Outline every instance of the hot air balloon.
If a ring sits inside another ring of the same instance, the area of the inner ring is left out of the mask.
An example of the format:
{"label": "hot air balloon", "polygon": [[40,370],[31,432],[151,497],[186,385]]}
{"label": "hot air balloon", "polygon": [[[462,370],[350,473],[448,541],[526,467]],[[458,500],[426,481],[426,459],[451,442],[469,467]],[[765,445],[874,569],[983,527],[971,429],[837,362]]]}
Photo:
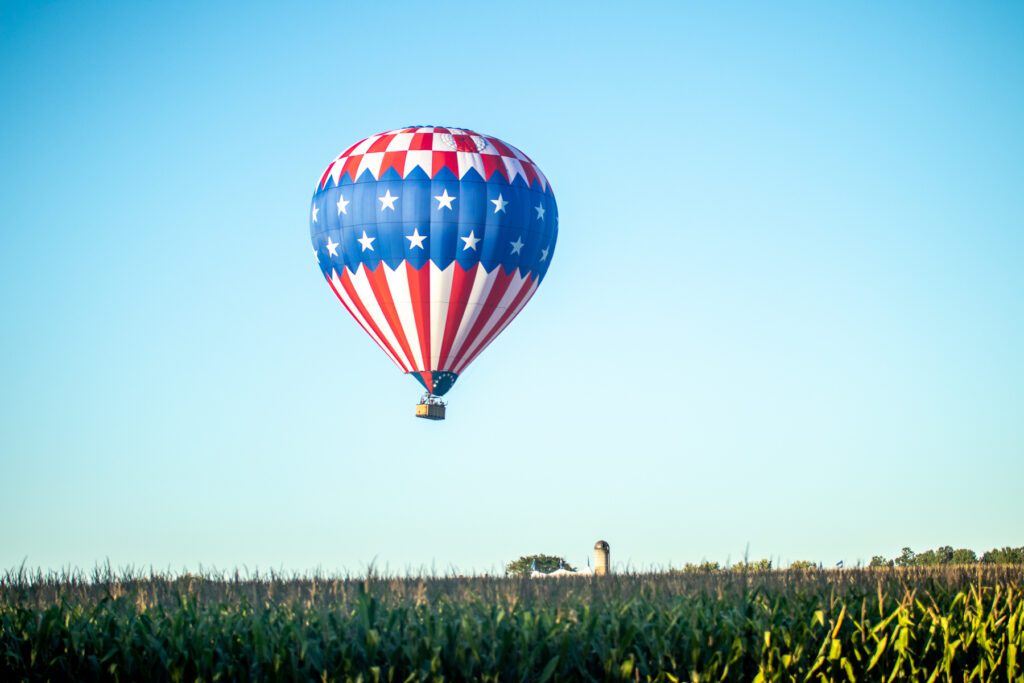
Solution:
{"label": "hot air balloon", "polygon": [[509,325],[535,293],[553,257],[557,234],[557,205],[549,182],[533,161],[521,151],[500,139],[465,129],[431,126],[403,128],[373,135],[353,144],[326,167],[313,194],[310,216],[312,247],[326,281],[350,315],[401,370],[415,378],[426,391],[416,408],[417,417],[445,419],[445,395],[468,366]]}

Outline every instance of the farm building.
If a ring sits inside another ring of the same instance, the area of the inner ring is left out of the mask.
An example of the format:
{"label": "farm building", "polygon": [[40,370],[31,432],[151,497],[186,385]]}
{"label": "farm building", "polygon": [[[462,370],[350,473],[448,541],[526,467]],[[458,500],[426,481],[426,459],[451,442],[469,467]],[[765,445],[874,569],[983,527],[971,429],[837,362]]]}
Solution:
{"label": "farm building", "polygon": [[606,541],[600,540],[595,543],[594,550],[594,565],[593,569],[589,566],[575,571],[565,568],[563,565],[551,572],[541,572],[536,569],[536,563],[530,574],[531,578],[540,578],[574,576],[588,576],[592,575],[601,576],[610,574],[610,546]]}

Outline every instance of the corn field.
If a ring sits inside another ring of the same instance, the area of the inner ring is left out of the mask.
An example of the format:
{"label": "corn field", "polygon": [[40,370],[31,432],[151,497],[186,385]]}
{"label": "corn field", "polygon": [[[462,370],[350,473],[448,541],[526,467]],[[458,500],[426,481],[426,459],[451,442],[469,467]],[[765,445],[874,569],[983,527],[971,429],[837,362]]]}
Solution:
{"label": "corn field", "polygon": [[280,576],[170,576],[98,571],[88,576],[10,572],[0,577],[0,681],[66,680],[257,681],[604,681],[1024,681],[1020,659],[1024,640],[1024,567],[974,565],[938,568],[639,574],[555,579]]}

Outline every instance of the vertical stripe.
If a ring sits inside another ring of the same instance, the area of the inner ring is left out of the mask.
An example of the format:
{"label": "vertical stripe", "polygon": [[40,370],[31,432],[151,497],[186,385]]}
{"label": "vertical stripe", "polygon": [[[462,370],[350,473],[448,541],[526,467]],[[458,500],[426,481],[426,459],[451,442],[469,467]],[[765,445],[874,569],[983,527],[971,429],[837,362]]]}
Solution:
{"label": "vertical stripe", "polygon": [[353,300],[362,313],[372,324],[374,329],[399,361],[405,372],[410,371],[410,366],[407,360],[402,356],[398,342],[390,328],[367,279],[365,264],[360,264],[355,273],[351,274],[346,270],[343,275],[342,281]]}
{"label": "vertical stripe", "polygon": [[452,279],[448,309],[438,368],[447,367],[449,355],[465,311],[477,272],[480,268],[479,262],[474,263],[468,270],[464,270],[458,262],[454,262],[454,275]]}
{"label": "vertical stripe", "polygon": [[477,348],[463,358],[459,364],[452,370],[459,374],[502,332],[531,298],[539,281],[528,277],[509,306],[500,317],[492,329],[482,339]]}
{"label": "vertical stripe", "polygon": [[484,308],[484,304],[494,287],[502,268],[498,265],[488,274],[483,267],[478,268],[468,300],[465,311],[461,319],[446,365],[450,367],[454,364],[467,340],[469,332],[474,327]]}
{"label": "vertical stripe", "polygon": [[474,341],[465,345],[459,359],[449,369],[465,364],[463,359],[471,354],[475,355],[475,351],[490,334],[507,309],[511,306],[527,281],[524,277],[520,276],[518,269],[514,269],[509,275],[509,282],[497,303],[491,305],[492,311],[481,328],[476,332]]}
{"label": "vertical stripe", "polygon": [[431,367],[431,341],[430,326],[431,312],[430,267],[427,263],[417,271],[407,260],[404,265],[408,279],[408,286],[422,361],[421,368],[428,371]]}
{"label": "vertical stripe", "polygon": [[394,363],[404,370],[403,366],[398,360],[391,350],[387,347],[380,337],[371,327],[364,316],[359,311],[349,294],[345,289],[343,283],[335,271],[329,279],[328,277],[328,282],[338,299],[349,313],[371,338],[385,353]]}
{"label": "vertical stripe", "polygon": [[416,357],[412,352],[408,342],[395,305],[385,271],[386,265],[382,262],[376,270],[364,270],[365,274],[373,294],[389,329],[392,333],[410,369],[416,369]]}
{"label": "vertical stripe", "polygon": [[505,272],[505,268],[498,266],[495,270],[498,274],[498,278],[487,293],[487,298],[482,301],[473,324],[459,348],[458,352],[452,355],[451,367],[458,366],[468,351],[472,350],[481,336],[498,322],[498,317],[506,310],[502,305],[503,299],[507,307],[516,293],[508,293],[509,286],[515,278],[515,268],[510,272]]}
{"label": "vertical stripe", "polygon": [[382,263],[380,269],[384,271],[393,304],[402,333],[400,341],[404,340],[409,349],[412,365],[415,370],[424,370],[429,369],[422,364],[423,355],[421,351],[420,344],[406,270],[407,261],[400,264],[396,270],[391,270],[386,264]]}
{"label": "vertical stripe", "polygon": [[431,359],[429,369],[434,370],[439,368],[438,363],[448,310],[452,278],[455,266],[454,260],[443,272],[431,261],[429,265],[430,271],[430,339]]}

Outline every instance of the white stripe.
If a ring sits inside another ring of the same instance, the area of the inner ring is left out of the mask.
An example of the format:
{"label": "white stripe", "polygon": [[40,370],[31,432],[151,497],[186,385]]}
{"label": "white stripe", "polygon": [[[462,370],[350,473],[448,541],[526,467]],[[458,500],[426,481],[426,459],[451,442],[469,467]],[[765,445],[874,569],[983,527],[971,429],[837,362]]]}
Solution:
{"label": "white stripe", "polygon": [[411,133],[396,133],[387,146],[386,151],[390,152],[397,151],[407,151],[411,145],[413,134]]}
{"label": "white stripe", "polygon": [[524,162],[529,162],[531,161],[528,156],[524,154],[521,150],[507,143],[504,145],[512,151],[516,158]]}
{"label": "white stripe", "polygon": [[468,334],[483,308],[484,303],[493,286],[501,267],[497,266],[488,275],[482,267],[478,267],[472,289],[467,301],[467,305],[449,355],[449,359],[458,358],[462,346],[465,342]]}
{"label": "white stripe", "polygon": [[[502,332],[516,317],[532,297],[536,290],[539,284],[539,278],[527,285],[529,289],[517,306],[489,341],[481,346],[479,346],[479,340],[487,338],[487,333],[481,334],[475,345],[480,347],[465,356],[460,362],[452,371],[459,374],[494,341],[499,338]],[[496,315],[494,319],[494,323],[501,317]]]}
{"label": "white stripe", "polygon": [[540,181],[541,185],[543,189],[547,190],[548,184],[548,180],[539,167],[534,164],[533,169]]}
{"label": "white stripe", "polygon": [[384,152],[371,152],[363,155],[356,173],[356,177],[352,180],[358,179],[366,169],[369,169],[374,178],[378,178],[380,169],[383,159]]}
{"label": "white stripe", "polygon": [[502,156],[502,160],[507,170],[509,177],[509,184],[513,181],[517,175],[525,177],[523,171],[522,166],[519,160],[509,157]]}
{"label": "white stripe", "polygon": [[390,351],[363,316],[345,289],[343,284],[336,271],[332,271],[331,282],[336,293],[342,300],[350,313],[371,337],[380,347],[389,358],[405,372],[404,366],[399,361]]}
{"label": "white stripe", "polygon": [[382,263],[393,301],[405,336],[413,356],[412,368],[418,371],[426,370],[423,366],[422,355],[409,286],[406,261],[402,261],[396,270],[391,270],[387,265]]}
{"label": "white stripe", "polygon": [[382,332],[385,338],[395,351],[407,373],[413,365],[404,357],[404,352],[389,324],[374,294],[368,278],[365,264],[361,264],[351,278],[353,286],[362,303],[377,326]]}
{"label": "white stripe", "polygon": [[340,176],[342,173],[347,157],[335,161],[330,173],[330,178],[334,181],[335,185],[338,185],[340,181]]}
{"label": "white stripe", "polygon": [[494,327],[528,280],[528,276],[521,276],[517,269],[502,297],[479,333],[457,365],[462,366],[465,359],[473,355],[476,349]]}
{"label": "white stripe", "polygon": [[455,262],[450,263],[443,272],[431,260],[430,265],[430,302],[431,366],[430,370],[437,370],[449,307]]}
{"label": "white stripe", "polygon": [[352,156],[365,153],[374,142],[382,136],[380,135],[373,135],[360,142],[349,152],[349,156]]}
{"label": "white stripe", "polygon": [[431,176],[432,164],[432,152],[428,150],[411,150],[406,153],[405,166],[403,172],[403,177],[407,176],[416,166],[420,166],[429,177]]}
{"label": "white stripe", "polygon": [[472,152],[457,152],[458,171],[458,177],[461,178],[473,167],[481,177],[486,179],[483,162],[480,154]]}

